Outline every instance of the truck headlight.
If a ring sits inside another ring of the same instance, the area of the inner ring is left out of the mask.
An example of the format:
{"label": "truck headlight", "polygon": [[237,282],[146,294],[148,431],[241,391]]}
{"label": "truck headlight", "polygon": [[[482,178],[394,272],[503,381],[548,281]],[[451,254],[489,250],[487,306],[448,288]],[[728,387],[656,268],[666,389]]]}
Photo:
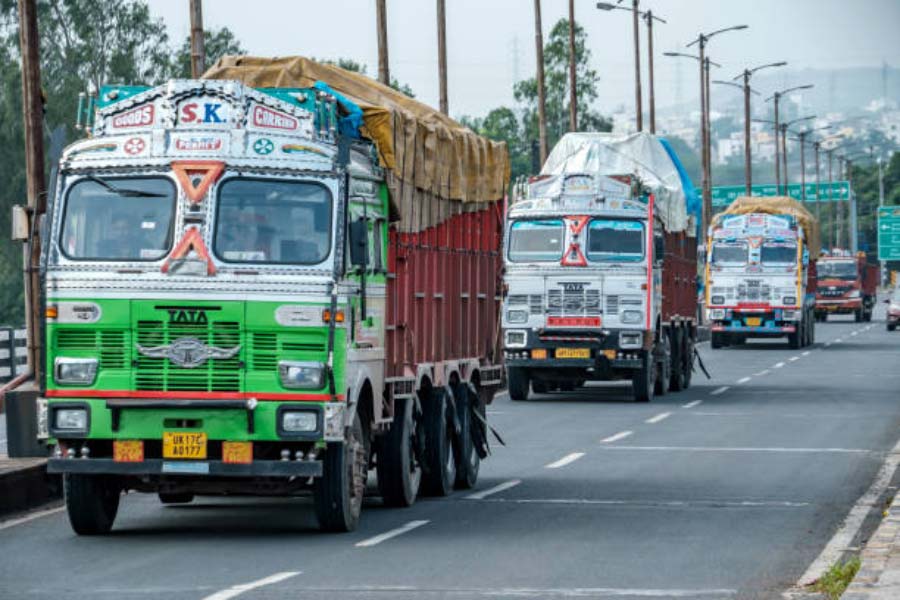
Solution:
{"label": "truck headlight", "polygon": [[721,320],[725,318],[725,309],[711,309],[707,312],[709,312],[709,320]]}
{"label": "truck headlight", "polygon": [[91,386],[94,382],[96,378],[98,360],[90,358],[76,358],[56,357],[54,364],[54,379],[57,384]]}
{"label": "truck headlight", "polygon": [[528,312],[524,310],[508,310],[507,313],[507,321],[510,323],[514,323],[519,324],[526,323],[528,319]]}
{"label": "truck headlight", "polygon": [[279,373],[282,385],[287,388],[294,389],[319,389],[323,386],[324,380],[325,364],[318,362],[279,361]]}
{"label": "truck headlight", "polygon": [[623,349],[637,349],[642,347],[643,337],[642,332],[637,331],[635,332],[621,332],[619,335],[619,347]]}
{"label": "truck headlight", "polygon": [[714,305],[721,305],[725,303],[725,299],[724,296],[720,295],[715,295],[710,297],[710,303]]}
{"label": "truck headlight", "polygon": [[859,298],[860,296],[860,290],[856,289],[847,293],[847,297],[850,298]]}
{"label": "truck headlight", "polygon": [[310,410],[284,410],[281,416],[281,426],[283,431],[287,433],[308,433],[315,432],[319,429],[318,420],[318,411]]}
{"label": "truck headlight", "polygon": [[798,319],[798,311],[792,310],[784,310],[782,316],[783,320],[788,321],[793,321]]}
{"label": "truck headlight", "polygon": [[58,430],[73,431],[87,431],[88,421],[88,416],[87,409],[83,408],[59,408],[54,411],[54,429]]}
{"label": "truck headlight", "polygon": [[526,332],[521,330],[511,330],[505,332],[505,343],[506,347],[525,347],[527,338]]}
{"label": "truck headlight", "polygon": [[622,312],[621,317],[622,322],[628,324],[633,324],[640,323],[642,318],[641,311],[627,310]]}
{"label": "truck headlight", "polygon": [[793,306],[797,304],[797,300],[795,296],[785,296],[783,299],[783,304],[787,306]]}

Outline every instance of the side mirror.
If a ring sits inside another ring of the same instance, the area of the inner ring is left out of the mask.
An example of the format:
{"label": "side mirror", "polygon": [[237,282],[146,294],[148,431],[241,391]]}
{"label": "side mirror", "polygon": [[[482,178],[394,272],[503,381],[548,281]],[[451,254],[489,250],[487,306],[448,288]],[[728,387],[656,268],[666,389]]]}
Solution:
{"label": "side mirror", "polygon": [[30,236],[30,221],[28,208],[21,205],[15,205],[12,207],[11,222],[11,231],[12,241],[17,242],[25,242],[29,240]]}
{"label": "side mirror", "polygon": [[665,252],[665,246],[664,237],[661,235],[654,235],[654,260],[660,262],[664,260]]}
{"label": "side mirror", "polygon": [[368,264],[368,226],[367,221],[363,219],[359,219],[350,223],[349,230],[350,264],[365,270]]}

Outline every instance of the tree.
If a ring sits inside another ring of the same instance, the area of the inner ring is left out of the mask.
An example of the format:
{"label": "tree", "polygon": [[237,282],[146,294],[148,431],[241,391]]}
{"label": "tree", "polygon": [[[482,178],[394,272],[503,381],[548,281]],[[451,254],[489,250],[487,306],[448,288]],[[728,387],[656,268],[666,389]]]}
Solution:
{"label": "tree", "polygon": [[[233,33],[227,27],[214,31],[204,30],[204,39],[205,64],[208,68],[225,55],[240,55],[246,53]],[[174,55],[171,76],[175,78],[188,78],[192,77],[191,68],[191,40],[188,36]]]}
{"label": "tree", "polygon": [[[546,99],[545,103],[548,135],[548,144],[551,148],[568,129],[569,99],[569,24],[567,19],[560,19],[553,27],[544,48]],[[597,99],[600,76],[590,65],[591,52],[587,47],[587,37],[583,28],[576,23],[575,32],[576,92],[578,106],[578,131],[611,131],[612,123],[593,109],[592,105]],[[534,77],[514,84],[514,98],[526,106],[523,117],[524,131],[530,140],[538,138],[537,110],[537,82]]]}
{"label": "tree", "polygon": [[507,144],[510,158],[513,181],[520,175],[532,172],[531,141],[525,134],[524,129],[515,112],[507,107],[499,107],[490,111],[486,117],[480,118],[461,117],[460,122],[477,133],[495,141],[501,141]]}

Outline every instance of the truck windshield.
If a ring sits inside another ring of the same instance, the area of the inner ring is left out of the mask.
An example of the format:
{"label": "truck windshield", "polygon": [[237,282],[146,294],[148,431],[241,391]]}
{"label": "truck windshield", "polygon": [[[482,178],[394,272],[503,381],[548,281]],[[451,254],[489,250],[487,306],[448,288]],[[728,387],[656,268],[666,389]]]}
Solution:
{"label": "truck windshield", "polygon": [[745,242],[727,243],[722,242],[713,244],[712,252],[711,263],[718,265],[743,265],[747,263],[748,259],[748,246]]}
{"label": "truck windshield", "polygon": [[795,264],[797,261],[797,247],[795,244],[775,243],[767,243],[762,245],[760,252],[760,259],[762,264]]}
{"label": "truck windshield", "polygon": [[76,181],[67,192],[60,243],[62,254],[73,259],[119,261],[145,261],[158,260],[167,254],[172,242],[176,191],[172,181],[163,177],[120,177],[103,179],[89,177]]}
{"label": "truck windshield", "polygon": [[330,253],[332,200],[330,191],[320,183],[264,179],[234,178],[225,181],[219,188],[214,244],[214,253],[226,262],[311,265],[321,263]]}
{"label": "truck windshield", "polygon": [[817,266],[817,276],[819,279],[828,278],[834,278],[851,280],[855,280],[857,276],[856,263],[853,261],[820,261]]}
{"label": "truck windshield", "polygon": [[564,232],[563,220],[523,220],[512,223],[510,233],[509,259],[514,262],[530,262],[553,261],[561,259],[563,250]]}
{"label": "truck windshield", "polygon": [[590,261],[619,262],[641,261],[644,256],[644,226],[641,222],[627,220],[595,219],[589,225],[587,257]]}

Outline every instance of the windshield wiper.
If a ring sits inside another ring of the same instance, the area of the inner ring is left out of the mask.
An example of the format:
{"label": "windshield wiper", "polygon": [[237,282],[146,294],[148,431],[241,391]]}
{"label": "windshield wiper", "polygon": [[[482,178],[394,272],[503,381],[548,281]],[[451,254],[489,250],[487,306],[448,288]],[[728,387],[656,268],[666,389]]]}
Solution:
{"label": "windshield wiper", "polygon": [[159,198],[167,197],[167,194],[143,191],[124,188],[119,188],[100,178],[94,175],[87,175],[85,178],[99,184],[109,191],[117,195],[125,197]]}

